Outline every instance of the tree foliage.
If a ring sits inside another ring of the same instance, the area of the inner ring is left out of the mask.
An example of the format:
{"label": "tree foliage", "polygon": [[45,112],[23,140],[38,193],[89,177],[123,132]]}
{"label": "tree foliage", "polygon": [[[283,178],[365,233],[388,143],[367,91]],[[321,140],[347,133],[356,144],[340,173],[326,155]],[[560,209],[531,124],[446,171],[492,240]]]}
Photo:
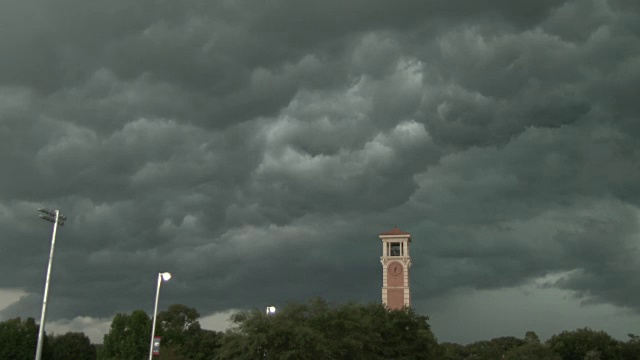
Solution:
{"label": "tree foliage", "polygon": [[104,337],[104,342],[100,354],[100,360],[141,360],[148,354],[150,342],[151,328],[151,319],[143,310],[134,310],[131,315],[119,313],[114,317],[109,331]]}
{"label": "tree foliage", "polygon": [[158,329],[155,331],[162,336],[162,346],[158,360],[204,360],[213,359],[220,344],[220,336],[216,331],[202,330],[198,319],[200,315],[196,309],[180,304],[176,304],[169,306],[168,310],[158,313]]}
{"label": "tree foliage", "polygon": [[440,351],[443,360],[463,360],[468,356],[468,352],[465,348],[465,346],[455,343],[446,342],[440,344]]}
{"label": "tree foliage", "polygon": [[442,353],[442,360],[476,360],[493,359],[516,360],[563,360],[548,347],[541,344],[537,335],[533,331],[528,331],[525,335],[524,340],[513,337],[501,337],[486,341],[480,341],[465,345],[461,345],[453,343],[443,343],[440,345]]}
{"label": "tree foliage", "polygon": [[619,357],[619,343],[604,331],[595,331],[588,328],[584,328],[573,331],[564,331],[561,333],[553,336],[546,342],[553,351],[561,356],[563,360],[584,360],[588,354],[591,359],[599,358],[602,360],[617,360]]}
{"label": "tree foliage", "polygon": [[[0,359],[23,360],[30,360],[34,358],[36,350],[39,327],[33,318],[28,318],[23,321],[20,317],[0,322]],[[43,344],[42,360],[51,360],[51,350],[45,333]]]}
{"label": "tree foliage", "polygon": [[50,340],[53,360],[96,360],[97,356],[95,346],[91,344],[90,340],[84,333],[74,332],[69,332],[63,335],[52,336]]}
{"label": "tree foliage", "polygon": [[563,360],[558,354],[554,353],[552,349],[542,344],[538,343],[527,343],[523,345],[512,349],[508,351],[505,355],[504,360]]}
{"label": "tree foliage", "polygon": [[[180,304],[173,305],[158,314],[156,334],[163,336],[161,355],[153,358],[159,360],[296,359],[354,359],[385,359],[490,360],[640,360],[640,336],[629,334],[629,340],[625,342],[616,340],[603,331],[596,331],[586,328],[563,332],[553,336],[543,344],[533,330],[526,332],[524,339],[501,337],[486,341],[479,341],[466,345],[443,343],[438,345],[425,316],[421,316],[410,309],[390,311],[380,304],[347,304],[334,306],[318,298],[304,304],[291,304],[274,315],[268,316],[261,310],[245,311],[231,316],[236,326],[224,333],[201,329],[199,321],[200,315],[197,310]],[[104,336],[104,345],[93,345],[84,333],[70,333],[44,337],[42,360],[145,360],[148,356],[152,319],[143,311],[137,310],[129,314],[118,314],[113,318],[109,333]],[[0,322],[0,360],[33,360],[37,342],[38,326],[33,318],[16,318]]]}
{"label": "tree foliage", "polygon": [[501,337],[486,341],[480,341],[470,344],[465,347],[466,358],[473,359],[501,359],[509,350],[520,346],[524,344],[523,340],[513,337]]}
{"label": "tree foliage", "polygon": [[[160,355],[153,358],[160,360],[213,360],[217,349],[220,345],[221,334],[214,331],[202,330],[198,320],[200,315],[197,310],[181,304],[174,304],[164,311],[158,313],[155,334],[162,337]],[[104,344],[100,348],[98,359],[103,360],[138,360],[145,359],[148,355],[152,321],[144,311],[137,310],[130,314],[118,314],[113,318],[109,333],[104,336]]]}
{"label": "tree foliage", "polygon": [[619,345],[619,354],[621,360],[640,360],[640,337],[636,335],[632,334],[628,334],[629,338],[628,342],[621,342]]}
{"label": "tree foliage", "polygon": [[537,334],[533,331],[527,331],[525,334],[525,336],[524,341],[529,344],[540,344],[540,340]]}
{"label": "tree foliage", "polygon": [[394,310],[390,311],[380,304],[361,305],[352,303],[340,306],[332,306],[320,299],[316,299],[306,304],[291,304],[274,315],[268,316],[259,310],[238,313],[231,318],[238,326],[224,335],[218,359],[298,359],[302,360],[343,359],[365,360],[386,359],[438,359],[439,348],[427,322],[428,318],[417,314],[412,309]]}

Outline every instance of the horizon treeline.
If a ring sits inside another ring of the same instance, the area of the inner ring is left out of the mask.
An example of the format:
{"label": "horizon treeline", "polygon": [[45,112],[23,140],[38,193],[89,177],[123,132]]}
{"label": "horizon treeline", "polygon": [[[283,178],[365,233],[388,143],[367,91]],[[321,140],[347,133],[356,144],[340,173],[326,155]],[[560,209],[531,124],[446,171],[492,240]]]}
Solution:
{"label": "horizon treeline", "polygon": [[[154,356],[155,360],[183,360],[280,359],[323,360],[346,359],[379,360],[388,359],[411,360],[491,360],[495,359],[518,360],[640,360],[640,337],[631,333],[627,341],[616,340],[605,332],[584,328],[559,333],[542,342],[534,331],[527,331],[522,338],[510,336],[475,342],[465,345],[449,342],[438,343],[428,322],[428,317],[417,313],[413,309],[389,310],[379,303],[365,304],[352,303],[333,305],[321,299],[313,299],[306,303],[292,303],[270,315],[258,309],[236,313],[230,317],[235,326],[223,332],[202,329],[199,322],[200,314],[196,309],[180,304],[171,305],[157,316],[156,335],[162,337],[160,355]],[[42,360],[143,360],[148,358],[152,318],[143,310],[135,310],[130,313],[119,313],[114,316],[108,333],[104,335],[103,344],[93,344],[83,332],[47,335],[44,340]],[[34,358],[37,341],[38,325],[33,318],[14,318],[0,322],[0,360],[30,360]]]}

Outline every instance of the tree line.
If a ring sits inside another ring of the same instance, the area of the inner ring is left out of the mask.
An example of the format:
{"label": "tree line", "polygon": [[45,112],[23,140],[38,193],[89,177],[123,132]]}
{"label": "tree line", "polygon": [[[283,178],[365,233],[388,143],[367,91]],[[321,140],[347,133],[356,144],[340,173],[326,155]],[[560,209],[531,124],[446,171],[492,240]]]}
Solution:
{"label": "tree line", "polygon": [[[629,333],[629,341],[619,341],[604,332],[586,328],[560,332],[542,343],[534,331],[527,332],[523,338],[501,337],[464,345],[446,342],[439,344],[428,323],[428,317],[418,314],[411,308],[390,311],[381,304],[349,304],[333,305],[321,299],[314,299],[306,303],[292,303],[271,316],[260,310],[243,311],[232,315],[233,327],[223,333],[201,329],[198,310],[176,303],[158,314],[156,334],[162,337],[160,355],[153,358],[157,360],[255,360],[259,359],[280,360],[331,360],[335,359],[372,360],[392,359],[405,360],[613,360],[640,360],[640,337]],[[143,360],[148,358],[152,318],[142,310],[136,310],[128,314],[121,313],[114,316],[108,333],[104,335],[103,344],[92,344],[86,334],[75,332],[46,336],[43,346],[43,360]],[[38,326],[33,318],[24,319],[16,318],[0,322],[0,360],[30,360],[34,357],[37,340]]]}

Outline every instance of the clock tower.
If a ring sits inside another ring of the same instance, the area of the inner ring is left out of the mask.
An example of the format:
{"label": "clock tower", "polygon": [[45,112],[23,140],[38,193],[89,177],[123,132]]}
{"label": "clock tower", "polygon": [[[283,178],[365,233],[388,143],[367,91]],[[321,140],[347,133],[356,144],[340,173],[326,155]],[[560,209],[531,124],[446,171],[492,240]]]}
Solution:
{"label": "clock tower", "polygon": [[411,263],[409,252],[409,245],[411,241],[411,234],[394,227],[392,230],[380,234],[379,237],[382,242],[382,255],[380,259],[383,271],[382,302],[391,310],[400,309],[404,306],[410,306],[409,270]]}

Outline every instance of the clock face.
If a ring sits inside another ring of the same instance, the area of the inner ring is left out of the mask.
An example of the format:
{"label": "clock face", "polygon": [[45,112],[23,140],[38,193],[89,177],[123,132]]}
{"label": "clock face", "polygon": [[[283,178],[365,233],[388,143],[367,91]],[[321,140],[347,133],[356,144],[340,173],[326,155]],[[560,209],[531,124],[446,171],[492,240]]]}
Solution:
{"label": "clock face", "polygon": [[400,263],[396,262],[395,262],[389,265],[389,271],[391,275],[396,276],[400,275],[402,272],[402,266]]}

